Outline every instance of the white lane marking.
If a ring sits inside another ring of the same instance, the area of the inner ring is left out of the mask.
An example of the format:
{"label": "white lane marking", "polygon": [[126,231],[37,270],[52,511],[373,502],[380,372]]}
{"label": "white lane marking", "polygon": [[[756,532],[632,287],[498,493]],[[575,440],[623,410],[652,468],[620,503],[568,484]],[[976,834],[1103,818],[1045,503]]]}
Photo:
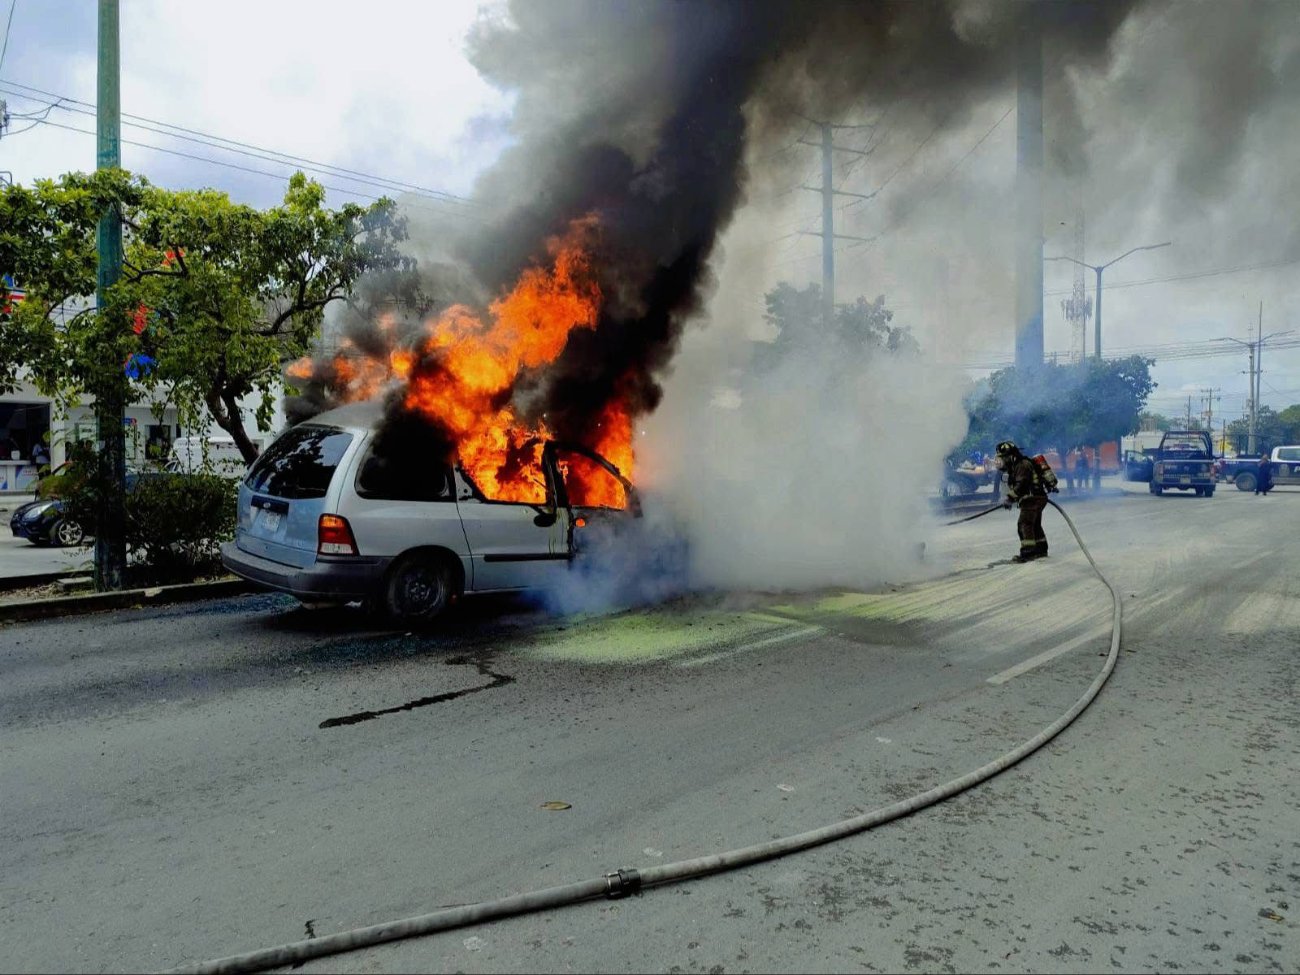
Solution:
{"label": "white lane marking", "polygon": [[[1064,643],[1028,659],[987,679],[990,684],[1002,684],[1094,639],[1109,635],[1111,631],[1109,622]],[[1126,612],[1126,620],[1130,622],[1144,616],[1156,608],[1175,599],[1185,598],[1187,587],[1179,587]],[[1229,566],[1224,570],[1229,573],[1236,572],[1260,562],[1274,557],[1275,553],[1265,552]]]}
{"label": "white lane marking", "polygon": [[821,626],[808,626],[796,630],[775,635],[728,650],[680,662],[676,666],[680,668],[696,667],[722,659],[778,643],[794,640],[824,632]]}
{"label": "white lane marking", "polygon": [[1002,684],[1014,678],[1090,641],[1106,635],[1111,631],[1108,625],[1097,627],[1069,641],[1030,658],[987,679],[990,684]]}
{"label": "white lane marking", "polygon": [[1273,558],[1275,553],[1270,551],[1255,556],[1238,563],[1229,566],[1227,571],[1231,572],[1235,572],[1267,559]]}

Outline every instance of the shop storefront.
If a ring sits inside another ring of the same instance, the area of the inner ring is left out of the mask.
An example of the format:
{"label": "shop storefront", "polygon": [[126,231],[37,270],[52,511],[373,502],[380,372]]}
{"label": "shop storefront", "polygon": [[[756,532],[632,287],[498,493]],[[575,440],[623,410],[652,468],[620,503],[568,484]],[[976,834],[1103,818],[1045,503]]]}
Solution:
{"label": "shop storefront", "polygon": [[[20,386],[15,392],[0,396],[0,494],[24,494],[32,492],[40,472],[56,469],[67,460],[69,444],[77,442],[96,442],[98,427],[92,406],[81,406],[63,414],[55,410],[50,400],[28,386]],[[139,469],[152,462],[162,465],[170,452],[172,441],[183,434],[174,409],[164,409],[160,417],[149,404],[134,403],[126,408],[124,417],[126,461],[129,469]]]}
{"label": "shop storefront", "polygon": [[[49,398],[42,395],[29,384],[22,383],[11,393],[0,395],[0,494],[28,494],[34,490],[39,471],[56,469],[67,460],[69,445],[79,442],[96,443],[98,426],[92,405],[83,405],[64,412],[55,409]],[[184,436],[224,436],[225,432],[213,424],[206,431],[181,428],[176,409],[169,407],[158,411],[148,402],[135,402],[125,408],[124,422],[126,463],[129,471],[164,465],[171,455],[173,442]],[[249,431],[256,444],[269,443],[270,435]],[[273,420],[276,431],[284,427],[283,413],[277,408]],[[242,406],[248,417],[256,408],[258,403],[251,397]]]}
{"label": "shop storefront", "polygon": [[23,492],[32,490],[40,466],[48,464],[51,420],[50,403],[33,400],[14,399],[0,402],[0,492]]}

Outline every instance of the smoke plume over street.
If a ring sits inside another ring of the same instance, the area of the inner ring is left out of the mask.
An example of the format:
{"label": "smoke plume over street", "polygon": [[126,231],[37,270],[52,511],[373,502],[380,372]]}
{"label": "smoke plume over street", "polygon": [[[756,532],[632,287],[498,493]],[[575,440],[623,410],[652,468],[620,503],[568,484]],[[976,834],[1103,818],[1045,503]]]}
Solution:
{"label": "smoke plume over street", "polygon": [[[1089,207],[1089,235],[1128,237],[1188,222],[1183,201],[1202,198],[1213,221],[1218,203],[1240,193],[1239,154],[1288,104],[1300,61],[1275,29],[1288,11],[1270,6],[1245,19],[1206,5],[1191,11],[1160,3],[885,3],[872,5],[587,3],[511,4],[483,15],[466,40],[472,61],[485,79],[514,95],[510,146],[476,184],[482,219],[453,226],[412,213],[413,245],[430,302],[423,314],[363,313],[348,330],[352,351],[379,361],[396,417],[418,408],[462,450],[466,431],[413,388],[447,386],[450,321],[489,330],[502,313],[491,306],[538,271],[591,298],[590,316],[575,327],[566,303],[525,314],[496,335],[548,329],[558,334],[545,356],[519,359],[483,402],[504,482],[526,468],[544,436],[598,448],[669,502],[690,529],[695,581],[775,586],[878,581],[914,571],[925,534],[924,497],[936,485],[944,456],[964,435],[962,360],[1011,334],[1013,156],[1005,152],[1016,82],[1016,51],[1031,16],[1043,39],[1048,224],[1068,225],[1084,199],[1112,196],[1115,205]],[[814,195],[802,192],[821,120],[855,150],[836,171],[846,177],[868,158],[880,199],[837,201],[837,228],[854,238],[839,254],[837,302],[881,294],[920,345],[916,355],[838,348],[809,327],[797,350],[756,381],[751,363],[775,328],[764,319],[763,293],[780,279],[807,280],[817,265],[790,259],[791,239],[818,232]],[[572,287],[556,264],[556,240],[572,241],[578,225],[583,281]],[[909,171],[922,149],[954,160],[936,179],[913,180]],[[1295,167],[1275,166],[1262,178],[1282,192],[1294,181]],[[1293,228],[1261,216],[1280,247],[1294,249]],[[1235,71],[1226,51],[1274,52]],[[1192,34],[1221,27],[1227,44],[1201,45]],[[958,192],[950,176],[965,165],[968,188]],[[338,380],[327,361],[316,378]]]}

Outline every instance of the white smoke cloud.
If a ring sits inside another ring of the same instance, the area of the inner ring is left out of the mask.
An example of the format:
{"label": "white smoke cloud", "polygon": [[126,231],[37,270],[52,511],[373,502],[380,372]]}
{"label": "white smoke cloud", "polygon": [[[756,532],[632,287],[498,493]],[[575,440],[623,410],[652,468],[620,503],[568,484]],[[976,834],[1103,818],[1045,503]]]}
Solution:
{"label": "white smoke cloud", "polygon": [[928,502],[941,476],[944,455],[965,435],[966,419],[961,400],[965,384],[945,369],[931,365],[928,357],[875,352],[860,362],[845,363],[831,344],[808,345],[763,374],[761,386],[746,376],[745,337],[734,334],[720,343],[715,332],[689,335],[659,412],[647,420],[637,446],[645,478],[670,502],[688,537],[692,585],[795,590],[826,585],[861,586],[913,577],[922,570],[920,548],[934,522]]}

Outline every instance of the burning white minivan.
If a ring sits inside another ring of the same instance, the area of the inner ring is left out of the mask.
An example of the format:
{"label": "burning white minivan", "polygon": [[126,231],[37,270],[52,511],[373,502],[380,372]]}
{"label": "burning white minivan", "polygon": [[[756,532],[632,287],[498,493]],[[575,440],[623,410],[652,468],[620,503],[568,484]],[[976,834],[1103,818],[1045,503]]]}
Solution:
{"label": "burning white minivan", "polygon": [[[546,590],[569,585],[584,556],[587,536],[609,538],[642,515],[637,490],[615,465],[587,448],[553,442],[541,445],[537,497],[529,501],[499,501],[486,498],[463,468],[440,459],[443,453],[414,446],[378,450],[384,414],[377,403],[358,403],[323,413],[284,432],[256,461],[239,487],[237,537],[222,546],[222,561],[230,571],[246,579],[294,595],[305,603],[362,601],[407,625],[432,620],[461,594],[521,590]],[[573,489],[573,471],[580,466],[584,485],[599,477],[610,481],[596,496],[621,499],[622,507],[586,503]]]}

